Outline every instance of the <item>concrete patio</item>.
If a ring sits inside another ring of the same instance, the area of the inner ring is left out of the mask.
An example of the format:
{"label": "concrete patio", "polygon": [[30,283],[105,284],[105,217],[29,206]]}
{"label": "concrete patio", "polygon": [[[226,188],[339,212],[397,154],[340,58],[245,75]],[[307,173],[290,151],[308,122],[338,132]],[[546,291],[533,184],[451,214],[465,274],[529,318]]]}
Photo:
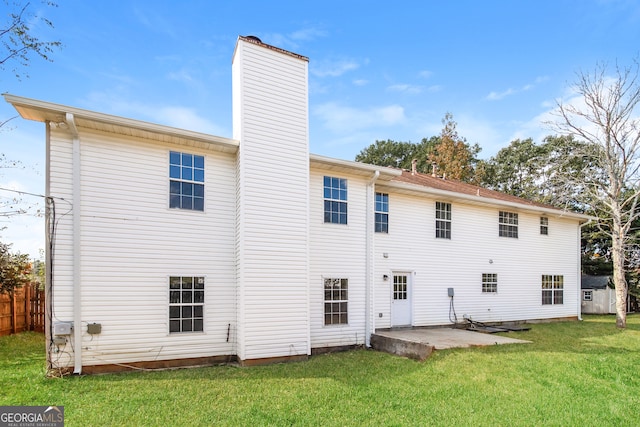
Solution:
{"label": "concrete patio", "polygon": [[435,350],[481,346],[511,344],[518,344],[531,343],[529,341],[459,329],[449,328],[424,328],[414,329],[403,329],[376,331],[371,338],[371,344],[374,349],[418,360],[425,360]]}

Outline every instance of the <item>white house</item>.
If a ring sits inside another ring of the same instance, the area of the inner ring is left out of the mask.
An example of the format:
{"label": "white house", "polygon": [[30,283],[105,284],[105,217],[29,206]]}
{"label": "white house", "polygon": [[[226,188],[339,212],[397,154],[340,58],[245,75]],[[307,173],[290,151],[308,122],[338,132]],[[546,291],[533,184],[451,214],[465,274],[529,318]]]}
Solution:
{"label": "white house", "polygon": [[5,98],[23,118],[46,123],[48,220],[48,355],[50,366],[79,373],[101,372],[122,367],[157,367],[202,364],[236,360],[245,365],[306,358],[316,352],[367,344],[375,329],[445,325],[465,316],[485,323],[580,317],[580,225],[586,217],[462,183],[428,175],[319,156],[308,153],[308,58],[263,43],[255,37],[239,37],[233,59],[233,138],[224,138],[6,94]]}

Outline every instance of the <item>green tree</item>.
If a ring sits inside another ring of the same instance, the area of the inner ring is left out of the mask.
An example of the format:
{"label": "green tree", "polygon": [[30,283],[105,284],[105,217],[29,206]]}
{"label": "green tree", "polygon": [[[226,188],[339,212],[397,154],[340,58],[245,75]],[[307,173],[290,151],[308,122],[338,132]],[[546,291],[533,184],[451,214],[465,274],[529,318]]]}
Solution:
{"label": "green tree", "polygon": [[544,147],[537,145],[530,138],[523,140],[518,139],[511,142],[507,147],[503,148],[487,162],[485,175],[483,179],[483,184],[495,190],[536,201],[542,198],[539,184],[544,163],[545,153]]}
{"label": "green tree", "polygon": [[568,187],[581,189],[576,195],[578,203],[589,207],[597,218],[598,226],[611,240],[611,256],[616,297],[616,325],[620,328],[626,328],[626,305],[628,286],[625,272],[632,254],[636,236],[633,227],[640,215],[638,203],[640,199],[640,120],[637,106],[640,101],[639,66],[637,60],[632,67],[615,67],[615,76],[609,77],[606,64],[598,64],[592,73],[579,73],[573,88],[580,98],[581,103],[570,103],[558,102],[558,119],[550,124],[560,133],[574,137],[585,142],[582,149],[574,151],[567,156],[568,162],[577,159],[593,166],[599,173],[583,174],[578,177],[567,175],[563,177]]}
{"label": "green tree", "polygon": [[[579,194],[582,190],[582,185],[576,185],[577,182],[583,180],[586,175],[598,173],[586,157],[572,156],[573,151],[587,150],[585,144],[569,136],[546,136],[542,144],[537,144],[530,138],[522,140],[518,139],[513,141],[486,162],[482,183],[486,187],[530,200],[584,213],[588,210],[588,206],[577,202]],[[564,178],[571,175],[573,179],[569,182]]]}
{"label": "green tree", "polygon": [[451,113],[446,113],[442,121],[444,126],[441,132],[439,140],[434,149],[429,155],[429,159],[436,168],[436,174],[449,178],[467,182],[476,182],[479,178],[476,173],[477,156],[481,149],[477,143],[472,146],[467,143],[465,138],[459,136],[456,128],[458,124],[454,121]]}
{"label": "green tree", "polygon": [[429,139],[423,138],[420,143],[402,142],[390,140],[382,141],[377,140],[375,143],[364,149],[355,157],[355,161],[371,164],[408,170],[412,169],[411,168],[413,158],[417,160],[417,170],[426,173],[431,172],[431,164],[429,160],[429,156],[439,141],[438,137],[433,137]]}
{"label": "green tree", "polygon": [[30,283],[32,279],[32,267],[27,254],[15,254],[10,252],[10,246],[6,244],[0,243],[0,293],[11,293],[16,289],[20,288],[25,285]]}

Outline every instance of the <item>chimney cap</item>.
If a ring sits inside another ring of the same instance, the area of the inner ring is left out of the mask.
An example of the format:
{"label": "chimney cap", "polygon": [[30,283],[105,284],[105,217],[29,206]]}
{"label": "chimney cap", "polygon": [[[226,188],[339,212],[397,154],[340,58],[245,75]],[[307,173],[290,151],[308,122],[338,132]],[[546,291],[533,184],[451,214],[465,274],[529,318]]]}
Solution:
{"label": "chimney cap", "polygon": [[249,36],[245,36],[245,38],[261,43],[263,43],[259,37],[252,35],[247,35]]}

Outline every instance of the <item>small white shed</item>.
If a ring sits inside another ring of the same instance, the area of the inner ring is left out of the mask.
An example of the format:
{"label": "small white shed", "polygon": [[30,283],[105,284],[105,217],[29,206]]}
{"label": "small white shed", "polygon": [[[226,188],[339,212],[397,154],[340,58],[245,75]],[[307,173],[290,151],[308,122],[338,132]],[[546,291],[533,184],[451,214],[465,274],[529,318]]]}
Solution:
{"label": "small white shed", "polygon": [[611,276],[595,276],[583,274],[581,278],[581,289],[582,293],[581,302],[581,311],[585,314],[615,314],[616,310],[615,303],[616,305],[615,289],[608,287]]}

